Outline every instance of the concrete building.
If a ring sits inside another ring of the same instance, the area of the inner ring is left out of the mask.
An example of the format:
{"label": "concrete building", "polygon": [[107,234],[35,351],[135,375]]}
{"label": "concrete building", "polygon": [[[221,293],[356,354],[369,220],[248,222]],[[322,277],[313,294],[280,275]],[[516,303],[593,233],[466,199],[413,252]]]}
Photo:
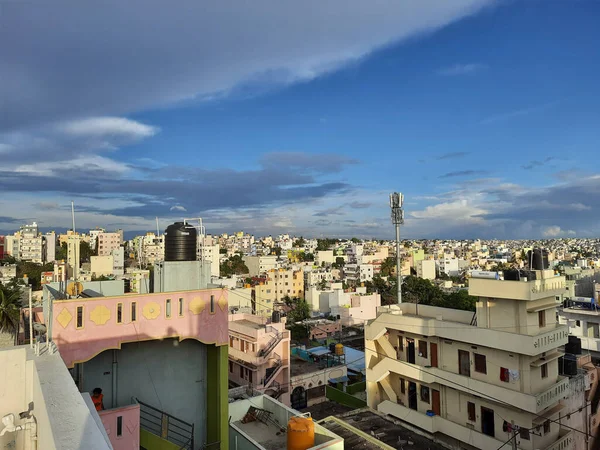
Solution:
{"label": "concrete building", "polygon": [[333,251],[331,250],[326,250],[322,251],[316,251],[315,254],[315,264],[319,266],[325,265],[332,264],[336,261],[336,256],[335,256]]}
{"label": "concrete building", "polygon": [[[45,348],[43,353],[38,355],[28,346],[21,346],[0,351],[0,415],[2,422],[0,426],[0,448],[24,450],[61,450],[67,448],[77,448],[93,450],[119,450],[127,448],[139,448],[139,432],[133,435],[129,432],[132,427],[139,427],[139,408],[130,408],[130,412],[115,410],[102,411],[99,416],[93,405],[89,393],[79,393],[59,353]],[[129,426],[120,428],[120,434],[115,433],[117,420],[123,422],[124,417]],[[106,425],[111,426],[113,433],[109,436],[106,430]],[[126,445],[119,446],[118,442]]]}
{"label": "concrete building", "polygon": [[55,261],[56,257],[56,242],[57,240],[55,232],[47,232],[44,236],[44,263],[51,263]]}
{"label": "concrete building", "polygon": [[14,235],[6,235],[4,238],[4,251],[5,255],[8,255],[18,259],[20,258],[20,252],[19,247],[20,237],[18,233]]}
{"label": "concrete building", "polygon": [[37,223],[33,222],[34,223],[21,226],[19,234],[20,236],[20,241],[19,245],[20,253],[19,259],[25,261],[29,261],[40,264],[44,262],[44,255],[43,251],[44,245],[44,238],[40,235]]}
{"label": "concrete building", "polygon": [[93,278],[98,278],[104,276],[113,276],[113,255],[107,256],[91,256],[91,266],[90,271]]}
{"label": "concrete building", "polygon": [[128,269],[126,277],[129,277],[130,283],[130,291],[134,293],[144,294],[150,292],[150,270],[134,269]]}
{"label": "concrete building", "polygon": [[197,254],[198,260],[205,260],[211,262],[211,276],[216,278],[220,277],[220,247],[217,240],[209,236],[205,236],[199,235],[197,239]]}
{"label": "concrete building", "polygon": [[363,283],[368,281],[372,281],[374,273],[374,266],[371,264],[346,264],[344,267],[344,271],[345,277],[348,282],[358,283]]}
{"label": "concrete building", "polygon": [[565,277],[554,275],[553,270],[535,271],[527,281],[517,281],[470,278],[469,294],[479,298],[476,313],[407,303],[384,308],[375,320],[367,326],[365,333],[367,372],[367,399],[370,407],[410,423],[428,433],[447,437],[449,442],[458,441],[463,448],[492,449],[500,448],[511,438],[513,423],[522,430],[516,443],[520,449],[564,450],[573,448],[573,431],[561,426],[559,419],[570,412],[565,410],[560,401],[569,395],[570,378],[559,375],[559,347],[567,343],[568,331],[566,326],[557,324],[555,319],[556,297],[565,290]]}
{"label": "concrete building", "polygon": [[222,289],[208,289],[186,290],[149,294],[133,294],[102,297],[102,286],[123,285],[123,281],[84,283],[84,294],[89,287],[96,293],[93,297],[46,300],[44,304],[44,316],[48,321],[48,335],[58,348],[80,391],[88,392],[99,386],[103,389],[105,409],[127,409],[140,405],[141,427],[131,427],[140,433],[140,446],[148,449],[189,448],[193,438],[193,448],[228,449],[227,383],[227,327],[227,291]]}
{"label": "concrete building", "polygon": [[[283,449],[287,448],[287,433],[282,433],[281,429],[286,429],[288,422],[291,418],[301,416],[301,413],[268,396],[247,389],[242,391],[238,388],[230,391],[231,400],[229,404],[229,434],[232,449],[247,450]],[[309,450],[325,449],[330,450],[344,450],[344,440],[333,432],[315,422],[314,427],[314,446],[306,448]]]}
{"label": "concrete building", "polygon": [[326,269],[312,269],[304,272],[304,282],[305,290],[311,287],[316,286],[320,284],[324,281],[327,282],[331,282],[333,279],[333,275],[331,271]]}
{"label": "concrete building", "polygon": [[255,304],[255,311],[264,308],[265,314],[268,315],[272,312],[272,303],[283,301],[286,296],[292,298],[304,298],[304,276],[302,271],[289,269],[276,269],[268,271],[266,280],[253,287],[253,300]]}
{"label": "concrete building", "polygon": [[441,259],[436,260],[437,269],[439,273],[444,273],[449,276],[457,276],[460,274],[459,261],[458,259],[441,258]]}
{"label": "concrete building", "polygon": [[113,260],[113,264],[112,273],[116,276],[122,276],[124,273],[124,257],[125,249],[120,246],[112,250],[111,255]]}
{"label": "concrete building", "polygon": [[80,267],[80,236],[76,234],[69,234],[67,241],[67,278],[77,280],[79,275]]}
{"label": "concrete building", "polygon": [[342,293],[345,295],[339,296],[334,292],[329,295],[330,301],[330,314],[340,320],[343,326],[364,326],[368,321],[376,318],[377,314],[377,310],[381,305],[381,297],[379,293],[368,294],[364,293],[354,292]]}
{"label": "concrete building", "polygon": [[277,256],[244,256],[243,260],[249,270],[249,276],[258,276],[267,272],[271,271],[276,270],[278,266],[277,261]]}
{"label": "concrete building", "polygon": [[106,231],[104,228],[100,228],[96,227],[95,229],[89,231],[88,236],[89,234],[89,243],[90,247],[93,251],[97,250],[98,236],[100,234],[105,232]]}
{"label": "concrete building", "polygon": [[191,290],[202,289],[209,285],[211,279],[210,272],[210,263],[198,261],[160,261],[154,265],[153,280],[153,292],[167,292],[181,290]]}
{"label": "concrete building", "polygon": [[15,264],[0,264],[0,283],[4,282],[8,282],[17,276],[17,265]]}
{"label": "concrete building", "polygon": [[251,386],[256,390],[275,398],[289,406],[290,356],[290,332],[285,329],[285,317],[278,322],[274,322],[263,317],[247,314],[229,314],[229,381],[237,386]]}
{"label": "concrete building", "polygon": [[600,311],[590,299],[590,304],[583,308],[583,297],[580,302],[572,302],[570,307],[559,310],[559,322],[567,326],[570,334],[581,339],[581,346],[583,350],[590,353],[594,361],[600,363]]}
{"label": "concrete building", "polygon": [[434,260],[428,259],[421,259],[416,262],[416,271],[417,277],[430,280],[436,280],[436,264]]}
{"label": "concrete building", "polygon": [[113,232],[111,233],[103,232],[97,234],[97,252],[98,256],[109,256],[113,250],[121,246],[122,242],[122,232]]}

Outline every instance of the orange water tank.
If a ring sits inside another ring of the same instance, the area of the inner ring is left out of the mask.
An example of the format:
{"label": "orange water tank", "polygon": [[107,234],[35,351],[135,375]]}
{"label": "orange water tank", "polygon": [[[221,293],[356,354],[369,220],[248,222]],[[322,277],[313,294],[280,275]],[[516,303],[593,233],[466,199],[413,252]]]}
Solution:
{"label": "orange water tank", "polygon": [[313,447],[315,442],[314,423],[311,417],[293,417],[288,421],[287,432],[287,450],[306,450]]}

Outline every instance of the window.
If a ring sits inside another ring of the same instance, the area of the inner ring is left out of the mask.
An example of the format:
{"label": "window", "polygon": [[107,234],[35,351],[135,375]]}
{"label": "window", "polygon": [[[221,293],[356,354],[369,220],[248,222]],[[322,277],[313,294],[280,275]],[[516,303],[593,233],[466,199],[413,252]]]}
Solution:
{"label": "window", "polygon": [[248,380],[251,384],[253,381],[252,371],[248,370]]}
{"label": "window", "polygon": [[476,421],[475,404],[476,403],[471,402],[467,402],[467,406],[468,418],[469,421]]}
{"label": "window", "polygon": [[520,427],[516,428],[519,430],[520,436],[523,440],[530,440],[530,434],[529,429],[522,427]]}
{"label": "window", "polygon": [[405,394],[405,380],[402,378],[400,378],[400,386],[401,394]]}
{"label": "window", "polygon": [[230,347],[233,347],[234,338],[231,336],[230,337]]}
{"label": "window", "polygon": [[544,364],[540,366],[541,372],[541,377],[543,378],[547,378],[548,376],[548,369],[547,364]]}
{"label": "window", "polygon": [[427,346],[428,342],[426,341],[420,340],[418,345],[419,351],[419,356],[426,358],[428,357],[428,348]]}
{"label": "window", "polygon": [[576,320],[576,326],[579,327],[580,327],[580,320]]}
{"label": "window", "polygon": [[510,377],[508,368],[501,367],[500,370],[500,380],[504,382],[509,382]]}
{"label": "window", "polygon": [[214,295],[211,295],[210,298],[210,313],[213,314],[215,313],[215,306]]}
{"label": "window", "polygon": [[244,378],[244,370],[243,366],[240,365],[240,378]]}
{"label": "window", "polygon": [[233,373],[233,362],[229,361],[229,372],[232,373]]}
{"label": "window", "polygon": [[551,429],[551,424],[550,420],[546,420],[543,425],[543,428],[544,434],[550,433]]}
{"label": "window", "polygon": [[117,306],[117,323],[119,324],[123,323],[122,311],[123,305],[122,303],[118,303]]}
{"label": "window", "polygon": [[539,327],[544,327],[546,326],[546,322],[545,311],[543,310],[538,312],[538,317]]}
{"label": "window", "polygon": [[131,322],[136,322],[137,318],[137,304],[136,302],[132,302],[131,305]]}
{"label": "window", "polygon": [[481,354],[474,353],[475,365],[475,371],[480,373],[487,374],[486,356]]}
{"label": "window", "polygon": [[123,436],[122,435],[122,427],[123,417],[121,416],[117,416],[117,437]]}
{"label": "window", "polygon": [[429,392],[429,387],[423,386],[421,386],[420,391],[421,401],[428,403],[429,403],[430,399]]}
{"label": "window", "polygon": [[402,336],[399,336],[398,339],[398,349],[399,351],[403,351],[404,347],[404,340]]}
{"label": "window", "polygon": [[76,328],[78,329],[83,328],[83,311],[84,307],[82,306],[78,306],[76,310]]}
{"label": "window", "polygon": [[184,314],[184,300],[183,298],[179,298],[178,303],[178,313],[179,317],[182,317]]}
{"label": "window", "polygon": [[171,299],[166,299],[166,303],[165,312],[166,318],[171,318]]}

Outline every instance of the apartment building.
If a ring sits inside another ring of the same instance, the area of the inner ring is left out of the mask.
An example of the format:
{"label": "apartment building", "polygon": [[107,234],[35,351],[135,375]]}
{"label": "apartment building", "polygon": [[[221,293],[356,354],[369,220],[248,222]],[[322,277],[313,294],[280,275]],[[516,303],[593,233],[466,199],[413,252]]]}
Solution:
{"label": "apartment building", "polygon": [[345,277],[348,282],[352,282],[357,284],[366,282],[372,280],[374,275],[374,266],[371,264],[346,264],[344,267],[344,271]]}
{"label": "apartment building", "polygon": [[434,260],[430,259],[423,259],[417,261],[415,265],[416,267],[416,271],[417,277],[430,280],[436,280],[436,265]]}
{"label": "apartment building", "polygon": [[211,236],[198,235],[197,240],[197,256],[198,260],[203,260],[211,262],[211,276],[218,278],[220,275],[220,247],[217,240]]}
{"label": "apartment building", "polygon": [[254,287],[254,300],[259,303],[268,307],[273,303],[283,301],[284,297],[297,298],[304,298],[304,276],[302,271],[290,269],[273,269],[267,272],[267,280]]}
{"label": "apartment building", "polygon": [[164,235],[156,235],[153,233],[148,233],[142,237],[141,250],[136,246],[136,250],[142,254],[138,258],[142,261],[144,265],[153,265],[160,261],[164,261]]}
{"label": "apartment building", "polygon": [[67,275],[68,279],[78,279],[79,272],[80,268],[80,236],[77,234],[69,234],[67,242]]}
{"label": "apartment building", "polygon": [[243,260],[249,270],[249,276],[258,276],[271,271],[277,269],[277,256],[244,256]]}
{"label": "apartment building", "polygon": [[316,269],[314,270],[309,270],[304,272],[304,283],[305,289],[310,288],[308,287],[316,286],[323,282],[323,281],[330,282],[333,280],[333,275],[330,270],[320,269]]}
{"label": "apartment building", "polygon": [[122,242],[122,232],[114,232],[110,233],[104,232],[97,235],[97,252],[98,256],[106,256],[110,255],[113,250],[121,246]]}
{"label": "apartment building", "polygon": [[460,273],[459,260],[455,259],[441,258],[436,261],[437,269],[439,273],[444,273],[449,276],[458,276]]}
{"label": "apartment building", "polygon": [[569,306],[559,311],[559,321],[567,326],[570,334],[581,339],[581,345],[582,349],[590,353],[594,361],[600,362],[600,312],[593,298],[580,298],[575,301],[569,302]]}
{"label": "apartment building", "polygon": [[290,356],[290,332],[285,329],[285,318],[281,318],[276,312],[271,320],[263,317],[247,314],[229,314],[229,329],[229,381],[237,386],[251,386],[256,390],[275,398],[289,406]]}
{"label": "apartment building", "polygon": [[460,442],[461,448],[500,449],[512,436],[513,427],[518,427],[517,446],[521,449],[567,450],[573,448],[573,431],[561,426],[559,419],[569,413],[560,402],[569,395],[570,378],[559,375],[559,357],[563,354],[557,349],[568,342],[568,328],[555,322],[556,297],[565,290],[565,278],[554,274],[552,270],[529,271],[527,281],[470,278],[469,294],[479,298],[475,313],[450,309],[405,303],[384,308],[375,320],[366,327],[367,394],[369,406],[420,428],[429,433],[447,437]]}
{"label": "apartment building", "polygon": [[41,264],[44,260],[43,247],[44,249],[44,240],[42,236],[40,236],[38,226],[36,222],[31,223],[33,224],[27,224],[20,227],[20,241],[19,245],[20,253],[19,259]]}

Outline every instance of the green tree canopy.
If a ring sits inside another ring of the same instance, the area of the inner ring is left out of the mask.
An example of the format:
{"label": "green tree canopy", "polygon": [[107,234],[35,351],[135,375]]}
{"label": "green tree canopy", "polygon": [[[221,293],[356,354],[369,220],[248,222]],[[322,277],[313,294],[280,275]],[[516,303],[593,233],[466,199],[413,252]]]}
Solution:
{"label": "green tree canopy", "polygon": [[220,264],[220,269],[221,275],[225,277],[229,277],[233,275],[240,275],[249,273],[249,269],[244,262],[241,255],[235,254],[225,261]]}
{"label": "green tree canopy", "polygon": [[19,320],[20,308],[22,307],[21,294],[21,290],[16,282],[12,282],[8,284],[0,284],[0,331],[4,332],[13,333],[16,331]]}

